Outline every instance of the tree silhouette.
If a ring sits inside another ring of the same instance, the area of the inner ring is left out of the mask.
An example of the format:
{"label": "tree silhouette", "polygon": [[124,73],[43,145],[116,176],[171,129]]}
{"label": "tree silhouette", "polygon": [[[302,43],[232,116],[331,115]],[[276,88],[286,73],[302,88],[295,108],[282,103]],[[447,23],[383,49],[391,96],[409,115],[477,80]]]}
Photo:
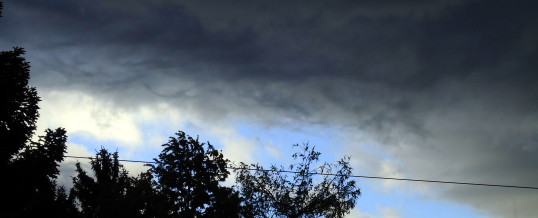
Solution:
{"label": "tree silhouette", "polygon": [[200,143],[198,140],[186,135],[184,132],[180,131],[175,135],[178,137],[170,137],[169,142],[163,145],[163,149],[151,170],[158,181],[158,186],[159,190],[169,201],[168,209],[171,216],[176,217],[205,217],[209,216],[228,217],[235,217],[239,216],[239,206],[240,200],[238,195],[232,188],[222,187],[219,183],[223,181],[228,177],[229,173],[226,168],[228,160],[224,159],[223,155],[210,144]]}
{"label": "tree silhouette", "polygon": [[26,52],[21,48],[14,48],[13,51],[0,51],[0,166],[0,171],[5,177],[0,180],[0,188],[4,198],[9,200],[0,205],[0,217],[33,217],[38,211],[40,216],[49,215],[59,217],[66,215],[68,207],[61,205],[60,193],[62,188],[56,186],[56,178],[59,173],[57,168],[63,157],[66,147],[65,143],[67,139],[65,130],[61,128],[54,130],[47,129],[44,136],[40,136],[38,142],[32,142],[31,138],[35,132],[38,115],[38,103],[40,99],[35,88],[28,85],[30,75],[29,64],[22,55]]}
{"label": "tree silhouette", "polygon": [[0,137],[1,141],[0,164],[0,169],[5,168],[13,155],[20,151],[30,139],[36,127],[36,123],[38,116],[38,103],[40,99],[37,95],[36,88],[27,86],[30,74],[29,64],[22,55],[26,52],[21,48],[14,48],[13,51],[4,51],[0,52],[0,102],[2,105],[0,108]]}
{"label": "tree silhouette", "polygon": [[83,217],[156,217],[159,212],[154,208],[158,208],[154,203],[159,203],[154,190],[152,180],[151,174],[147,173],[143,173],[137,178],[130,177],[124,167],[119,163],[118,156],[118,152],[110,153],[105,149],[101,149],[91,163],[92,170],[94,174],[93,178],[86,173],[78,162],[76,165],[77,176],[73,178],[73,187],[71,190],[71,194],[76,201],[80,209],[80,215]]}
{"label": "tree silhouette", "polygon": [[7,207],[3,210],[7,217],[18,217],[51,216],[58,217],[67,216],[70,212],[72,208],[66,203],[62,192],[64,192],[63,187],[57,187],[56,183],[56,179],[59,174],[58,165],[64,158],[64,154],[66,147],[65,143],[67,138],[65,129],[59,128],[53,131],[47,128],[45,136],[40,136],[38,142],[32,142],[13,158],[4,172],[11,176],[3,181],[2,187],[6,197],[10,200],[4,204]]}
{"label": "tree silhouette", "polygon": [[137,178],[133,178],[132,182],[130,187],[128,187],[126,198],[130,200],[129,204],[130,204],[132,208],[137,208],[139,213],[138,212],[137,217],[169,217],[168,211],[166,206],[167,204],[167,199],[161,194],[156,190],[156,183],[152,174],[148,171],[140,174]]}
{"label": "tree silhouette", "polygon": [[[270,170],[266,170],[258,164],[253,164],[249,167],[256,170],[248,170],[249,166],[243,163],[240,163],[237,173],[236,181],[240,184],[241,193],[245,200],[245,207],[247,207],[245,216],[250,217],[265,217],[269,216],[288,217],[317,217],[321,216],[332,217],[342,217],[350,211],[354,206],[356,198],[360,195],[360,189],[356,186],[355,181],[349,179],[351,172],[351,168],[349,165],[349,158],[343,158],[335,164],[324,163],[319,168],[311,165],[319,160],[320,153],[315,151],[314,147],[311,148],[306,144],[302,146],[294,145],[294,147],[300,147],[302,151],[291,155],[294,159],[298,158],[300,162],[290,165],[289,170],[298,172],[290,178],[283,171],[283,167],[278,168],[273,165]],[[322,180],[318,182],[314,181],[313,177],[314,173],[329,174],[333,172],[339,176],[324,176]]]}

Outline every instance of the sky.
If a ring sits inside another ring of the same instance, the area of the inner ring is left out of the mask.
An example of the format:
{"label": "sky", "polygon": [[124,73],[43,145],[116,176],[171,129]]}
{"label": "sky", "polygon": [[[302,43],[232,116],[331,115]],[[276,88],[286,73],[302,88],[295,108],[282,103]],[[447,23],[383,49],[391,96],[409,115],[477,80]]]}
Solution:
{"label": "sky", "polygon": [[[322,152],[322,161],[334,161],[348,154],[356,175],[378,176],[529,186],[538,186],[538,39],[538,1],[463,0],[361,1],[160,1],[97,0],[63,1],[16,0],[4,2],[3,16],[0,20],[0,51],[23,46],[31,66],[31,85],[36,87],[42,99],[37,134],[47,128],[65,127],[69,135],[68,154],[90,156],[101,147],[120,152],[120,158],[146,160],[156,157],[164,143],[179,130],[213,144],[231,161],[264,164],[290,164],[293,144],[309,143]],[[349,217],[532,217],[538,214],[538,191],[533,190],[358,179],[362,194]],[[59,180],[69,184],[76,160],[66,159]],[[125,163],[131,173],[144,170],[140,164]]]}

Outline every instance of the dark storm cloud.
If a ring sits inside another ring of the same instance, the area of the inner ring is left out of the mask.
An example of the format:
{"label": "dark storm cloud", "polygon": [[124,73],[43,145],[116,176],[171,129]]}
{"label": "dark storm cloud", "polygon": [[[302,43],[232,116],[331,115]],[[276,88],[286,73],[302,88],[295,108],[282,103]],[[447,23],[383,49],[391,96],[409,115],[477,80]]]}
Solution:
{"label": "dark storm cloud", "polygon": [[132,63],[134,66],[141,65],[148,68],[170,68],[187,65],[195,67],[206,64],[227,65],[239,62],[249,63],[256,59],[257,55],[256,47],[252,42],[252,37],[248,31],[231,35],[224,33],[208,33],[202,30],[196,19],[185,15],[180,7],[147,4],[154,9],[149,12],[125,12],[102,2],[90,3],[79,2],[68,3],[61,1],[54,3],[44,3],[37,1],[24,1],[12,7],[21,9],[6,19],[8,27],[4,30],[19,28],[11,35],[11,31],[4,34],[17,44],[31,44],[37,48],[44,49],[53,49],[64,48],[50,55],[63,56],[62,51],[79,48],[88,53],[95,49],[101,49],[101,55],[116,57],[129,58],[133,54],[141,56],[138,62]]}
{"label": "dark storm cloud", "polygon": [[[194,7],[161,3],[142,5],[147,8],[141,12],[127,12],[110,6],[106,1],[93,4],[73,3],[41,4],[37,2],[25,1],[19,5],[25,13],[19,13],[8,21],[10,25],[21,27],[12,37],[14,41],[29,41],[34,38],[44,36],[57,44],[45,40],[37,41],[42,46],[88,47],[109,46],[110,50],[104,52],[110,56],[130,57],[134,54],[141,55],[139,63],[128,63],[149,68],[176,68],[180,66],[196,72],[197,76],[234,80],[239,79],[302,80],[305,76],[342,77],[359,81],[381,82],[404,89],[428,86],[447,76],[465,76],[475,68],[498,62],[506,56],[517,38],[533,20],[526,17],[533,12],[529,7],[523,7],[526,11],[508,8],[506,14],[497,14],[499,8],[506,5],[484,7],[483,2],[455,6],[454,13],[445,12],[434,18],[397,15],[394,4],[385,7],[387,15],[383,17],[383,7],[368,3],[364,7],[381,14],[373,18],[352,10],[353,5],[333,6],[326,13],[323,7],[306,8],[312,11],[282,5],[253,8],[258,10],[244,12],[236,5]],[[192,14],[204,9],[208,11],[218,10],[217,16],[227,12],[233,15],[220,17],[205,13]],[[38,22],[25,25],[14,23],[25,18]],[[218,68],[219,72],[199,70],[208,65]],[[211,23],[219,23],[231,29],[215,29]],[[411,11],[417,14],[421,4],[417,2]],[[38,27],[41,32],[21,35]],[[346,8],[349,14],[337,16],[339,11]],[[500,19],[499,23],[488,19]],[[256,14],[264,18],[257,19]]]}
{"label": "dark storm cloud", "polygon": [[[189,105],[211,119],[242,118],[270,123],[287,118],[306,124],[317,123],[358,128],[385,144],[384,149],[407,165],[406,175],[467,180],[472,177],[474,182],[485,182],[530,185],[538,185],[538,124],[538,7],[535,1],[391,1],[382,4],[366,1],[292,3],[287,1],[251,2],[192,1],[184,3],[169,1],[156,1],[145,3],[125,1],[17,1],[5,3],[4,16],[0,21],[0,46],[5,49],[14,45],[26,47],[32,66],[33,79],[41,87],[71,90],[83,90],[105,98],[116,98],[119,105],[127,107],[164,100],[179,107]],[[485,198],[471,198],[464,189],[454,188],[448,197],[502,214],[498,207],[479,203]],[[503,193],[495,194],[480,192],[500,198],[517,194]]]}

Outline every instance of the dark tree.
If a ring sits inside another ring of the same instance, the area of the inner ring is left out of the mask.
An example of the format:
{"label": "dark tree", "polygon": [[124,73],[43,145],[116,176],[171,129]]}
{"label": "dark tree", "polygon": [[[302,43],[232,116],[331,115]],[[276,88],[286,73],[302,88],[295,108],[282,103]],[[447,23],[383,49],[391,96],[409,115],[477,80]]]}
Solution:
{"label": "dark tree", "polygon": [[58,165],[64,159],[63,155],[66,149],[66,142],[67,138],[65,129],[59,128],[54,131],[47,129],[45,136],[40,136],[38,142],[33,142],[24,148],[22,152],[15,156],[8,166],[6,172],[10,175],[9,180],[4,180],[2,188],[5,192],[9,200],[4,211],[8,217],[12,216],[15,217],[19,216],[23,217],[46,216],[62,217],[68,215],[71,209],[66,201],[65,194],[62,187],[57,187],[56,183],[56,179],[59,174]]}
{"label": "dark tree", "polygon": [[1,142],[0,147],[0,169],[4,169],[14,154],[18,153],[29,141],[36,127],[36,123],[38,116],[38,103],[40,99],[37,95],[36,88],[28,86],[29,75],[29,64],[22,55],[24,54],[24,49],[15,47],[13,51],[6,51],[0,52],[0,136]]}
{"label": "dark tree", "polygon": [[81,209],[81,214],[85,217],[117,217],[116,212],[121,212],[122,206],[117,204],[125,201],[126,192],[129,185],[129,177],[127,172],[119,162],[117,153],[111,154],[106,149],[101,149],[96,155],[95,159],[91,160],[91,165],[95,179],[88,175],[78,162],[76,165],[77,176],[73,178],[73,187],[70,191],[78,202]]}
{"label": "dark tree", "polygon": [[[350,211],[354,207],[356,198],[360,195],[360,190],[356,185],[355,181],[349,179],[351,174],[351,168],[349,165],[349,158],[342,159],[335,164],[331,164],[325,163],[318,167],[311,165],[319,160],[320,153],[315,151],[314,147],[311,148],[306,144],[302,146],[294,145],[294,147],[300,147],[302,152],[296,153],[291,156],[295,159],[299,159],[300,162],[290,165],[289,171],[297,172],[290,178],[283,167],[279,168],[273,165],[269,171],[257,164],[250,165],[250,171],[248,165],[241,163],[237,172],[236,182],[240,184],[241,193],[245,200],[245,205],[244,215],[248,217],[265,217],[269,216],[286,217],[342,217]],[[329,174],[334,173],[339,176],[324,175],[322,180],[316,181],[312,175],[319,174]]]}
{"label": "dark tree", "polygon": [[62,189],[56,186],[55,179],[59,173],[57,168],[59,163],[63,160],[63,154],[66,148],[65,144],[67,137],[64,129],[46,130],[45,136],[41,136],[37,142],[32,142],[31,138],[36,128],[36,123],[38,116],[38,102],[40,101],[35,88],[28,85],[30,75],[29,64],[23,56],[24,52],[23,48],[14,48],[13,51],[0,51],[0,172],[7,176],[0,180],[0,188],[6,203],[0,205],[0,217],[33,216],[37,211],[41,215],[52,215],[58,217],[63,216],[61,211],[53,211],[60,202],[58,191]]}
{"label": "dark tree", "polygon": [[168,217],[169,215],[166,206],[167,205],[166,198],[158,192],[156,190],[156,183],[151,172],[148,171],[140,174],[137,178],[133,178],[131,186],[127,188],[126,199],[129,199],[129,203],[132,208],[137,208],[139,212],[137,215],[139,217]]}
{"label": "dark tree", "polygon": [[76,165],[77,176],[73,178],[73,187],[71,190],[71,194],[76,201],[80,209],[80,213],[82,217],[154,217],[149,214],[157,214],[152,206],[154,202],[150,200],[158,200],[154,191],[151,174],[147,173],[143,173],[137,178],[130,177],[127,171],[119,162],[117,152],[111,154],[105,149],[101,149],[91,163],[92,170],[94,174],[93,178],[86,173],[78,162]]}
{"label": "dark tree", "polygon": [[169,214],[174,217],[206,217],[210,216],[227,217],[238,217],[240,198],[233,189],[221,186],[219,183],[223,181],[228,177],[229,173],[226,168],[229,161],[223,157],[223,155],[210,144],[200,143],[198,140],[186,135],[184,132],[180,131],[175,135],[178,137],[170,137],[169,142],[163,145],[164,149],[160,154],[152,170],[158,182],[159,191],[169,200]]}

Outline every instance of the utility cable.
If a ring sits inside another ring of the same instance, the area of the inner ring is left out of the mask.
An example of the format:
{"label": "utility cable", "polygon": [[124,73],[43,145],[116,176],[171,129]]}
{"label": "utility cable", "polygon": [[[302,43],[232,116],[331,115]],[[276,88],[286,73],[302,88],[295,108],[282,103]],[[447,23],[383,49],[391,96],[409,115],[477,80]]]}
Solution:
{"label": "utility cable", "polygon": [[[509,185],[496,184],[480,183],[462,182],[452,181],[432,180],[418,179],[400,178],[390,177],[372,176],[358,175],[349,175],[349,177],[354,178],[378,179],[383,180],[409,181],[414,182],[435,183],[446,184],[467,185],[478,186],[497,187],[508,188],[531,189],[538,190],[538,187],[529,186]],[[226,167],[227,169],[238,170],[261,171],[271,172],[292,173],[296,174],[301,172],[296,171],[284,170],[262,169],[248,168],[230,167]],[[127,159],[118,159],[118,161],[125,162],[143,163],[150,164],[156,164],[156,162],[152,161],[131,160]],[[324,173],[313,172],[309,173],[313,175],[332,176],[345,176],[333,173]],[[83,159],[88,159],[92,160],[97,158],[92,157],[74,156],[65,155],[64,157],[70,158]]]}

